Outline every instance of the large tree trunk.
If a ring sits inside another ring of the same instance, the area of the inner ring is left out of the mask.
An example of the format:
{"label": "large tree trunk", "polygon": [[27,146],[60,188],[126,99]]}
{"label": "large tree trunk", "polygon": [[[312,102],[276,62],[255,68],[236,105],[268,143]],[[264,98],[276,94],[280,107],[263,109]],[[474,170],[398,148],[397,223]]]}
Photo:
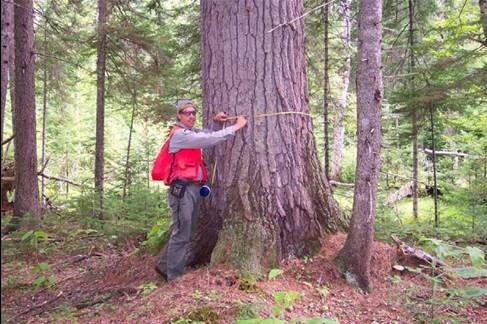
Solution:
{"label": "large tree trunk", "polygon": [[14,19],[13,6],[13,1],[2,1],[1,2],[1,123],[0,127],[1,137],[1,142],[3,142],[4,130],[4,121],[7,91],[10,75],[10,68],[13,63],[11,59],[12,58],[13,44],[13,30],[14,26],[13,23]]}
{"label": "large tree trunk", "polygon": [[107,0],[98,0],[98,26],[97,65],[97,102],[96,125],[96,137],[95,160],[95,189],[98,195],[99,201],[99,217],[102,217],[104,206],[104,126],[105,104],[105,83],[106,61],[106,33],[107,11]]}
{"label": "large tree trunk", "polygon": [[351,225],[345,244],[339,255],[339,261],[343,266],[346,277],[358,285],[363,290],[370,291],[372,287],[370,277],[371,256],[376,209],[377,184],[380,165],[380,152],[381,132],[380,117],[383,91],[381,65],[381,38],[382,26],[381,22],[382,10],[382,0],[360,0],[359,5],[359,35],[357,85],[357,131],[358,135],[357,164],[355,183],[354,200]]}
{"label": "large tree trunk", "polygon": [[343,157],[345,137],[345,129],[344,120],[347,109],[347,101],[351,68],[351,0],[343,0],[340,2],[339,13],[342,18],[342,28],[341,36],[344,47],[343,62],[339,72],[342,80],[342,85],[341,94],[337,102],[337,104],[334,121],[333,147],[331,161],[330,179],[340,181],[341,177],[343,162]]}
{"label": "large tree trunk", "polygon": [[303,1],[263,1],[249,2],[242,0],[229,2],[201,0],[202,30],[202,57],[204,118],[207,124],[215,112],[224,110],[233,115],[247,115],[249,120],[248,126],[237,133],[236,137],[207,152],[207,160],[210,170],[217,170],[211,196],[204,204],[200,225],[191,246],[189,260],[190,265],[209,261],[210,254],[213,262],[228,261],[243,270],[260,274],[266,267],[278,265],[282,259],[310,255],[320,248],[323,233],[336,231],[342,220],[339,208],[331,194],[330,187],[321,170],[316,151],[310,116],[295,114],[260,116],[264,113],[288,112],[309,113],[304,51],[303,21],[299,20],[269,32],[276,25],[290,21],[303,13]]}
{"label": "large tree trunk", "polygon": [[15,107],[13,115],[13,125],[15,136],[14,140],[15,148],[15,190],[14,217],[20,219],[28,213],[32,218],[34,226],[40,221],[39,194],[37,176],[36,126],[35,88],[34,81],[35,60],[34,49],[33,8],[32,0],[16,0],[14,9],[15,31]]}

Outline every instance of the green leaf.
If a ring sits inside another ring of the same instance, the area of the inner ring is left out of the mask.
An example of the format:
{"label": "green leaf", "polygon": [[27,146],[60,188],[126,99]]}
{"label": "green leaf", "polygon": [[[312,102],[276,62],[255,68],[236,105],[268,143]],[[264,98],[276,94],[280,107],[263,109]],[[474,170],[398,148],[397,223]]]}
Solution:
{"label": "green leaf", "polygon": [[39,239],[47,240],[48,238],[48,234],[45,232],[41,230],[36,230],[34,233],[35,237]]}
{"label": "green leaf", "polygon": [[468,267],[464,268],[456,268],[452,270],[459,276],[463,278],[474,278],[487,277],[487,270],[485,269],[480,269],[472,267]]}
{"label": "green leaf", "polygon": [[51,275],[47,280],[49,284],[49,286],[52,286],[56,284],[57,283],[57,279],[55,275]]}
{"label": "green leaf", "polygon": [[271,269],[268,275],[268,279],[271,280],[280,275],[283,274],[284,271],[280,269]]}
{"label": "green leaf", "polygon": [[468,246],[466,249],[470,257],[472,265],[476,268],[483,268],[485,264],[485,255],[483,251],[476,247],[472,247]]}
{"label": "green leaf", "polygon": [[46,278],[42,276],[37,278],[36,278],[33,283],[33,285],[37,288],[45,284],[46,280]]}
{"label": "green leaf", "polygon": [[48,263],[43,262],[38,264],[33,268],[33,272],[36,273],[40,273],[46,271],[50,269],[50,267]]}
{"label": "green leaf", "polygon": [[21,241],[24,242],[27,240],[33,235],[34,231],[31,231],[33,230],[27,232],[22,236]]}
{"label": "green leaf", "polygon": [[276,317],[278,317],[283,313],[285,308],[283,306],[279,305],[274,305],[276,306],[273,306],[272,310],[272,314]]}
{"label": "green leaf", "polygon": [[455,293],[464,298],[474,298],[478,297],[485,296],[487,295],[487,288],[477,287],[470,287],[466,289],[461,289]]}

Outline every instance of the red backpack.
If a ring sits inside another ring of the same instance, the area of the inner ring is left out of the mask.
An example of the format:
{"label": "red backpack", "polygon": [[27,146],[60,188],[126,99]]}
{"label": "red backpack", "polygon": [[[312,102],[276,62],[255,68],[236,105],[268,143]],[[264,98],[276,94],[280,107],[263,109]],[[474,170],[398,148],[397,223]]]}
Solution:
{"label": "red backpack", "polygon": [[175,131],[181,127],[174,126],[171,132],[169,137],[164,144],[154,162],[151,173],[152,180],[157,181],[163,181],[165,185],[170,185],[170,176],[172,167],[174,160],[174,154],[169,154],[169,144],[172,137]]}

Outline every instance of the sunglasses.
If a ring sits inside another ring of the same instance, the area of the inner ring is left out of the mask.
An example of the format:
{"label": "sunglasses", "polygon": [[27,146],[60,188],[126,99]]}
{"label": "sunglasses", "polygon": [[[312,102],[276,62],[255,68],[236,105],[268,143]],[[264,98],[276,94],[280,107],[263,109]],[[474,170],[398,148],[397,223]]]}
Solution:
{"label": "sunglasses", "polygon": [[179,113],[185,116],[188,117],[191,115],[196,116],[197,112],[194,110],[192,111],[182,111]]}

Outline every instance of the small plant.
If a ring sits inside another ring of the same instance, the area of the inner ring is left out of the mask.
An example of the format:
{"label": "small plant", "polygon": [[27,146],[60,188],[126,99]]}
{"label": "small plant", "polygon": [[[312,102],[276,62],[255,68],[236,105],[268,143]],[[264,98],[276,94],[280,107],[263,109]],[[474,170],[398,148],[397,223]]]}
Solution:
{"label": "small plant", "polygon": [[202,299],[203,297],[203,295],[201,291],[197,289],[193,292],[193,299],[197,301]]}
{"label": "small plant", "polygon": [[268,280],[271,280],[283,274],[284,272],[283,270],[279,269],[271,269],[268,275]]}
{"label": "small plant", "polygon": [[239,289],[248,292],[255,292],[257,289],[257,283],[258,279],[255,275],[248,273],[242,275],[239,281]]}
{"label": "small plant", "polygon": [[41,253],[45,251],[41,249],[39,249],[39,244],[45,242],[47,242],[48,238],[48,234],[45,232],[41,230],[33,230],[26,232],[21,238],[21,242],[25,243],[32,247],[35,251],[37,253],[41,252]]}
{"label": "small plant", "polygon": [[277,317],[281,316],[286,309],[292,308],[292,305],[296,300],[300,298],[300,293],[296,291],[279,291],[274,294],[275,304],[272,310],[273,316]]}
{"label": "small plant", "polygon": [[53,274],[49,275],[50,268],[49,264],[45,263],[39,263],[35,268],[34,266],[33,272],[36,273],[41,274],[34,280],[33,284],[36,290],[40,288],[41,287],[50,287],[54,286],[57,282],[57,277]]}
{"label": "small plant", "polygon": [[181,318],[174,322],[174,324],[187,324],[192,323],[190,324],[200,323],[211,324],[215,324],[219,323],[219,316],[217,312],[211,307],[207,305],[197,308],[190,312],[183,318]]}
{"label": "small plant", "polygon": [[239,320],[243,320],[258,319],[259,317],[259,313],[262,307],[260,304],[254,303],[243,304],[241,301],[237,301],[237,305],[239,309],[239,314],[238,318]]}
{"label": "small plant", "polygon": [[329,293],[330,292],[330,288],[324,285],[316,288],[320,295],[324,298],[326,298],[326,297]]}
{"label": "small plant", "polygon": [[164,218],[165,219],[160,219],[156,221],[147,235],[147,240],[143,244],[148,247],[149,252],[153,254],[157,254],[162,246],[168,241],[171,233],[170,227],[169,220]]}
{"label": "small plant", "polygon": [[149,295],[151,292],[157,288],[157,286],[155,283],[151,282],[147,283],[138,286],[139,293],[140,292],[145,296]]}

